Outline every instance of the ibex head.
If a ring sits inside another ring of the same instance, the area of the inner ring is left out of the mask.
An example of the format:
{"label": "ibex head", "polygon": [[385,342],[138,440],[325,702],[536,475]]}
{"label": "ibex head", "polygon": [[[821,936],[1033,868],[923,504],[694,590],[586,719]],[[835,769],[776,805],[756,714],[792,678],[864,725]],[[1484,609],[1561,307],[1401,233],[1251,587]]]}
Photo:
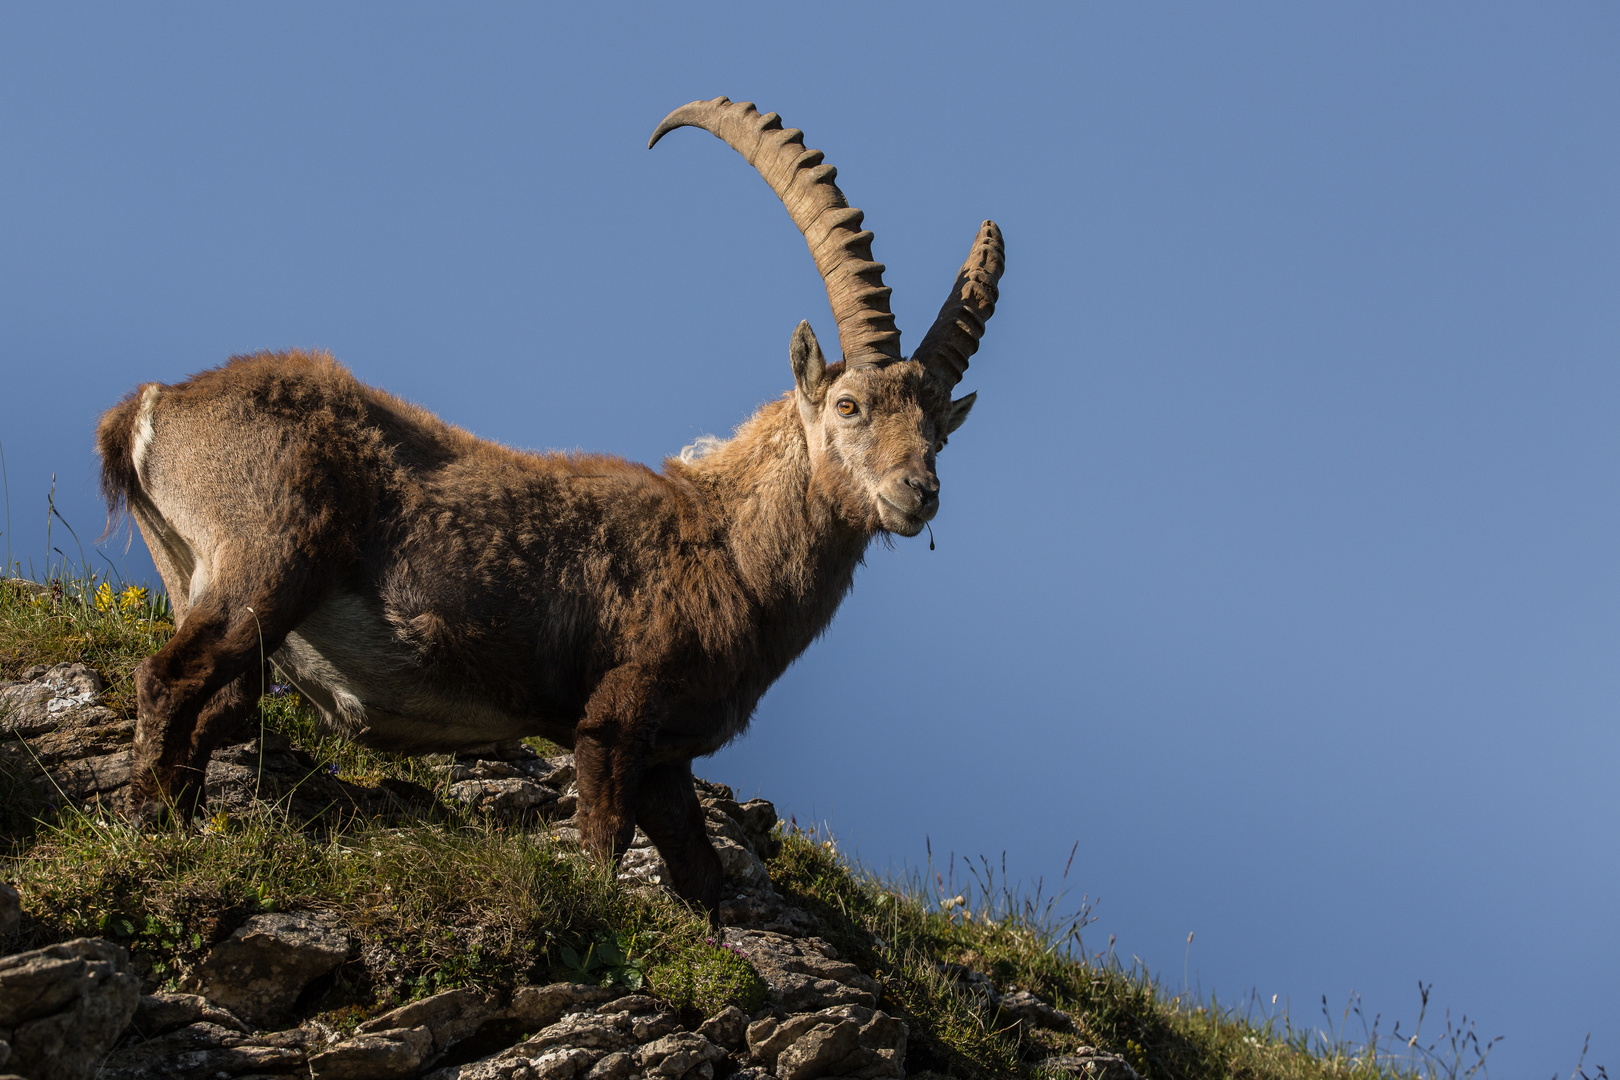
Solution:
{"label": "ibex head", "polygon": [[1004,257],[1001,234],[993,222],[984,223],[935,323],[910,359],[903,357],[882,274],[885,266],[872,260],[872,232],[860,229],[862,211],[849,207],[820,151],[804,148],[802,131],[784,128],[777,113],[760,114],[751,103],[734,103],[724,97],[685,105],[666,116],[649,141],[649,149],[669,131],[682,126],[701,127],[723,140],[753,165],[781,199],[806,240],[826,286],[842,347],[842,362],[828,364],[807,322],[800,322],[789,343],[796,398],[811,456],[813,489],[830,498],[846,520],[870,529],[915,536],[936,513],[939,503],[935,458],[972,409],[975,393],[953,400],[950,394],[965,371],[995,306]]}

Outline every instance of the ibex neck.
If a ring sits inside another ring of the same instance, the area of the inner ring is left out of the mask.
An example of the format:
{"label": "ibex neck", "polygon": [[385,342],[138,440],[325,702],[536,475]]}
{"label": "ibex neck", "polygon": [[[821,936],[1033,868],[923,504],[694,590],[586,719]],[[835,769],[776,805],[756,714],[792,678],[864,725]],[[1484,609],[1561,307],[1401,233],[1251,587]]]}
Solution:
{"label": "ibex neck", "polygon": [[830,502],[812,491],[809,451],[792,393],[763,406],[735,434],[694,462],[681,465],[719,501],[729,529],[728,542],[744,586],[768,609],[782,604],[826,607],[828,620],[850,584],[871,536],[839,518]]}

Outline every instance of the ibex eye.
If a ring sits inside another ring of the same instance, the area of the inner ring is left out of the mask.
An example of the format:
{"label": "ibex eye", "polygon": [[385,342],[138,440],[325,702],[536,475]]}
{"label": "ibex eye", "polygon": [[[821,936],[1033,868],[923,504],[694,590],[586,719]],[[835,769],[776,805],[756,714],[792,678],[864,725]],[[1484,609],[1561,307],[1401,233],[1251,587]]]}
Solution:
{"label": "ibex eye", "polygon": [[854,415],[858,412],[858,408],[856,404],[852,399],[844,398],[838,401],[836,405],[837,412],[842,416],[850,416]]}

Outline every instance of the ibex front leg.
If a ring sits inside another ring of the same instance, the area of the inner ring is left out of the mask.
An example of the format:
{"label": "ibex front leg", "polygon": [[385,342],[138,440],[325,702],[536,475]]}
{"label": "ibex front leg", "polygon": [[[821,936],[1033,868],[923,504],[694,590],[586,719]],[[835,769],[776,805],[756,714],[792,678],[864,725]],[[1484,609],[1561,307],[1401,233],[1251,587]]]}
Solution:
{"label": "ibex front leg", "polygon": [[627,665],[608,673],[590,699],[585,720],[576,729],[575,755],[579,789],[578,823],[586,848],[615,862],[629,846],[639,821],[669,866],[674,891],[713,913],[719,901],[721,872],[717,855],[707,841],[687,762],[650,764],[662,708],[655,678],[638,667]]}
{"label": "ibex front leg", "polygon": [[695,791],[690,761],[673,761],[652,766],[643,773],[636,805],[636,821],[656,846],[669,869],[672,887],[678,895],[702,905],[714,917],[721,899],[724,873],[720,860],[707,835],[704,813]]}

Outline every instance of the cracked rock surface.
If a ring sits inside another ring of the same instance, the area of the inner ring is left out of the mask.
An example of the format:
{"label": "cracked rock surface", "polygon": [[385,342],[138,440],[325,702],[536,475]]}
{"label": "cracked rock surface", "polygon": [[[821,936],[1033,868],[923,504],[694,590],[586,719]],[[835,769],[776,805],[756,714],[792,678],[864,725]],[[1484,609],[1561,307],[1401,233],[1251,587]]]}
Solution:
{"label": "cracked rock surface", "polygon": [[96,1066],[130,1023],[140,998],[139,981],[130,971],[127,949],[102,939],[83,938],[0,958],[0,1031],[7,1049],[0,1066],[35,1080],[84,1080],[95,1073]]}
{"label": "cracked rock surface", "polygon": [[251,1024],[268,1025],[284,1020],[308,983],[332,970],[347,958],[350,947],[349,936],[324,921],[302,913],[275,913],[251,917],[228,938],[214,946],[185,986]]}
{"label": "cracked rock surface", "polygon": [[1119,1055],[1103,1051],[1087,1046],[1082,1046],[1067,1054],[1047,1058],[1039,1064],[1042,1069],[1087,1080],[1141,1080],[1139,1074]]}

